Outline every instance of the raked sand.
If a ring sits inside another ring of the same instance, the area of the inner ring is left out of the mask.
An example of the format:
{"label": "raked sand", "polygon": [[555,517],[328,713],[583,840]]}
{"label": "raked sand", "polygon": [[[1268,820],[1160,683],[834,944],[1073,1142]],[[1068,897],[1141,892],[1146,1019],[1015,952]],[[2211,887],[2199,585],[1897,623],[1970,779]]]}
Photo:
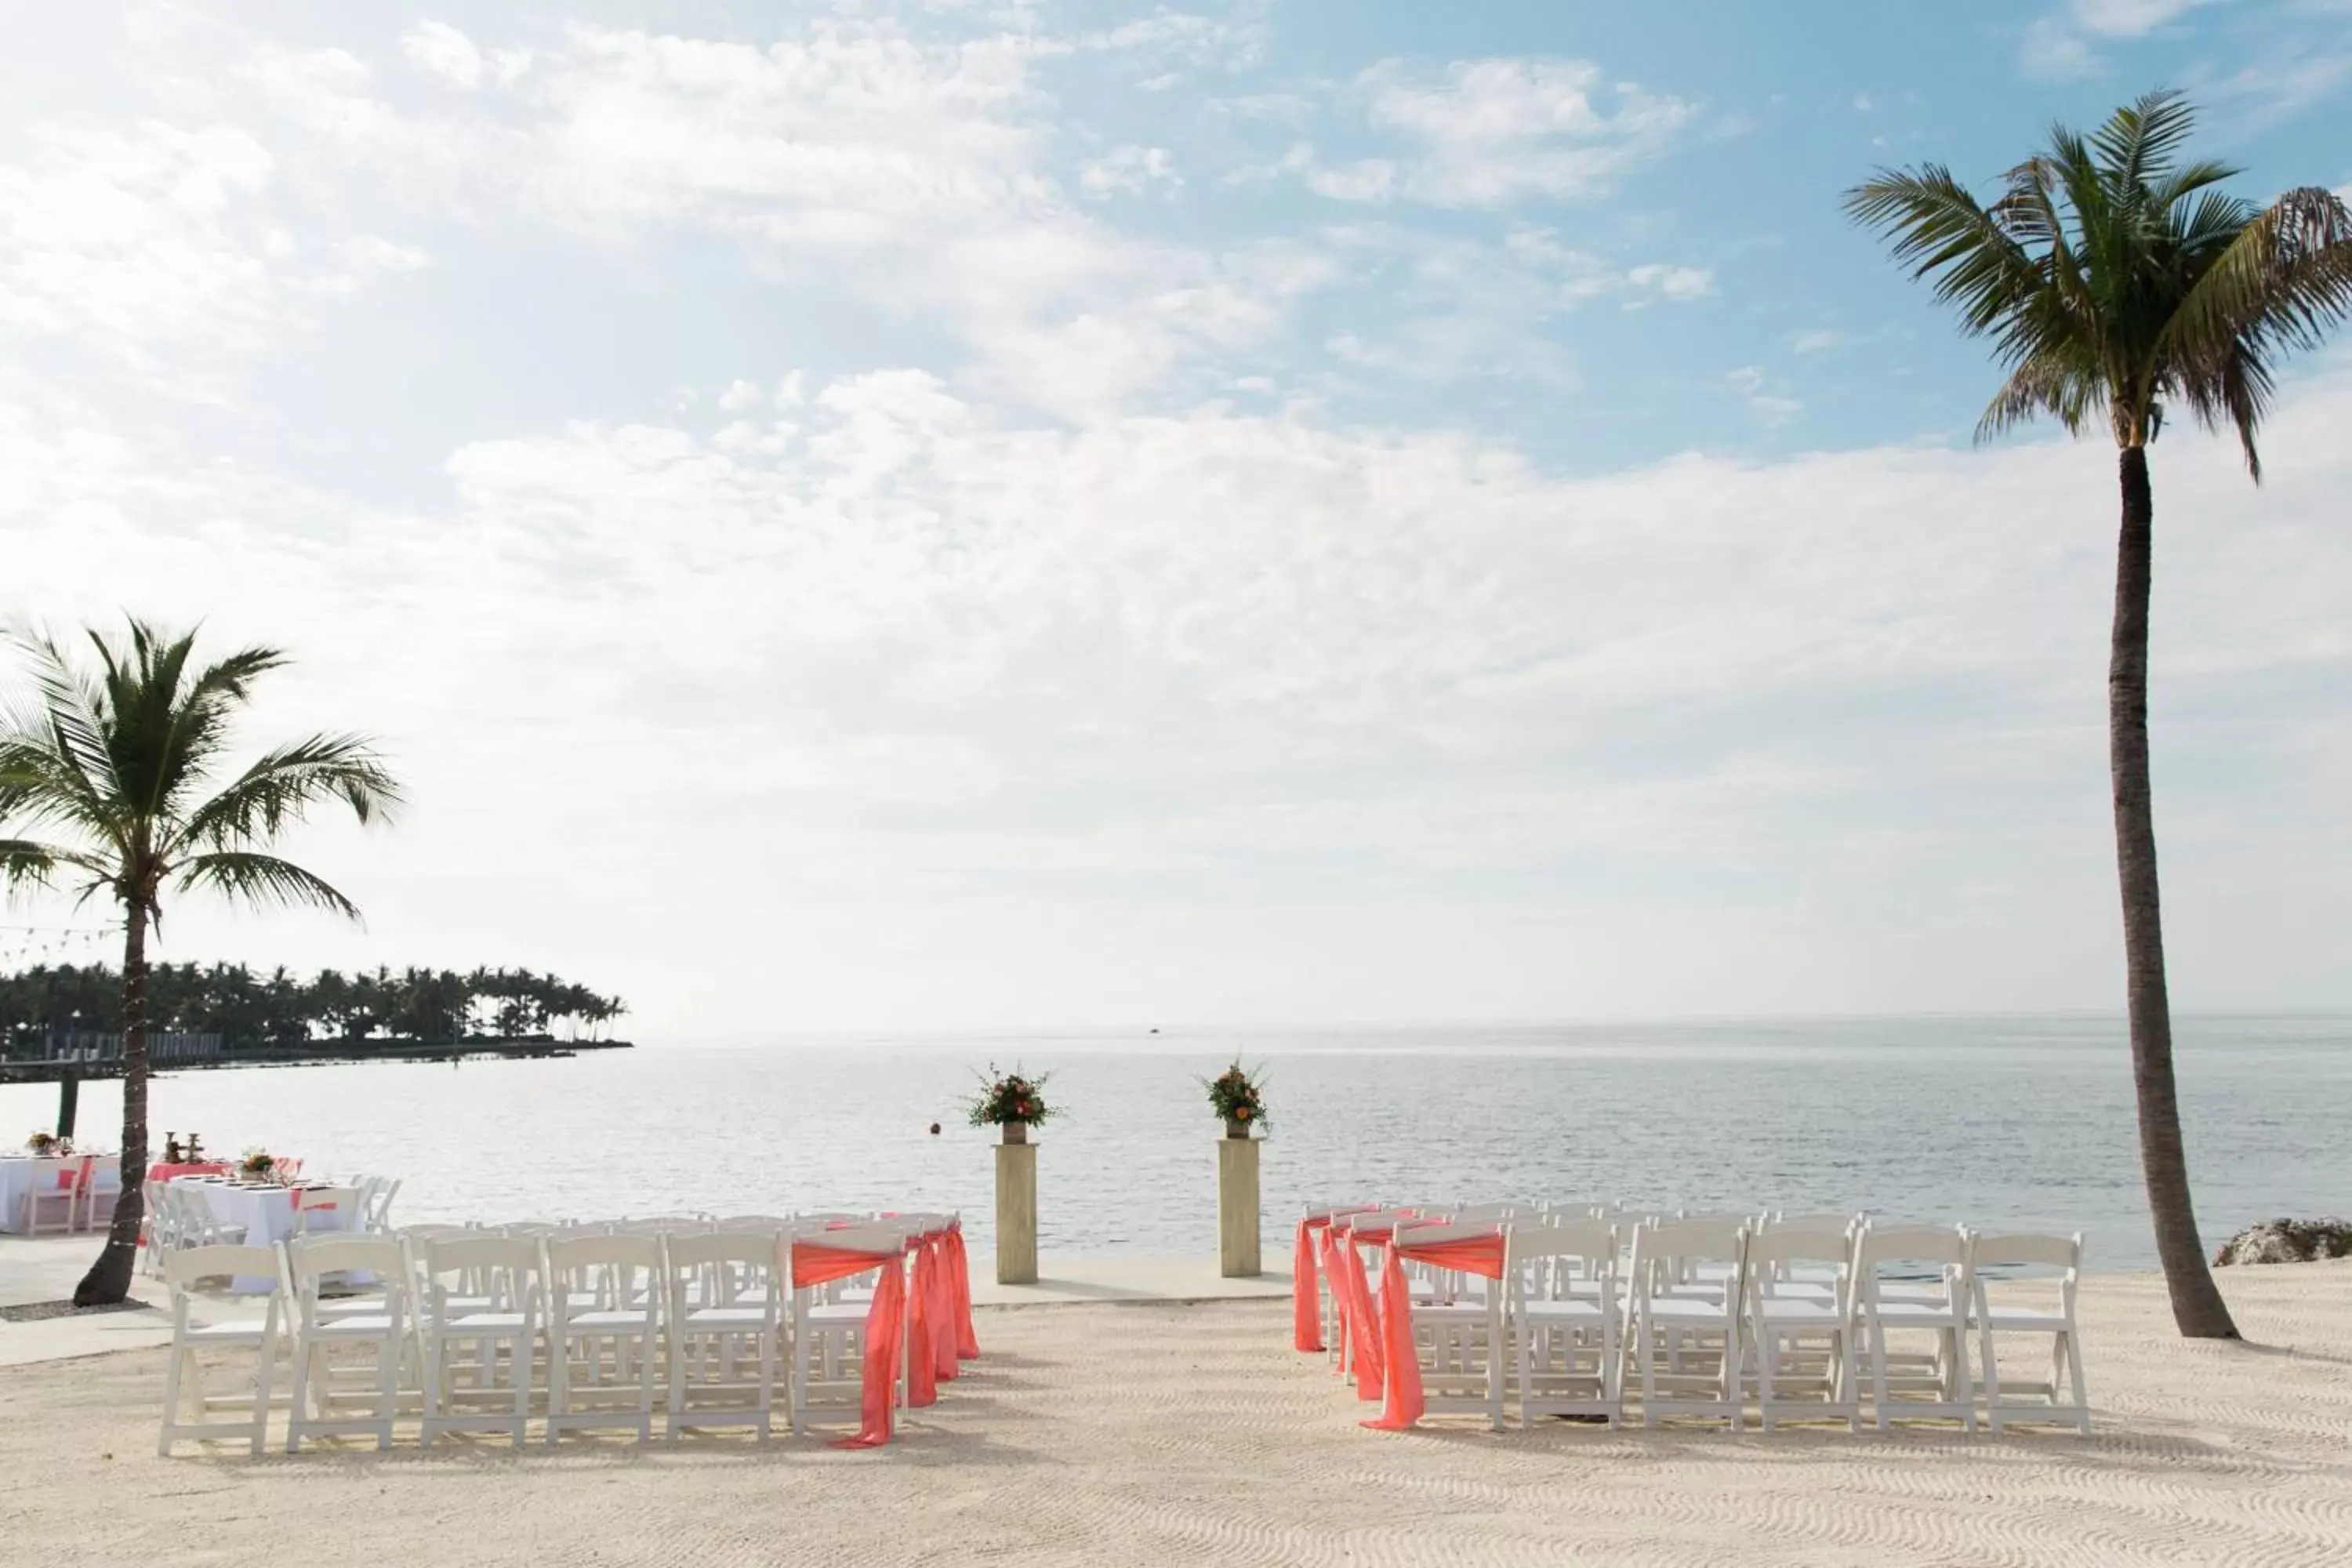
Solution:
{"label": "raked sand", "polygon": [[984,1358],[881,1453],[713,1436],[637,1451],[619,1440],[512,1454],[495,1442],[433,1452],[318,1451],[251,1462],[238,1450],[154,1457],[163,1355],[151,1350],[0,1371],[0,1534],[12,1562],[47,1564],[172,1563],[696,1565],[1021,1563],[1024,1564],[1641,1564],[2352,1563],[2352,1263],[2228,1270],[2223,1283],[2249,1344],[2183,1343],[2172,1335],[2158,1279],[2099,1278],[2083,1294],[2095,1436],[1912,1434],[1616,1432],[1558,1423],[1492,1436],[1475,1422],[1443,1421],[1409,1436],[1360,1430],[1358,1406],[1320,1362],[1286,1350],[1286,1310],[1272,1302],[1019,1309],[981,1314]]}

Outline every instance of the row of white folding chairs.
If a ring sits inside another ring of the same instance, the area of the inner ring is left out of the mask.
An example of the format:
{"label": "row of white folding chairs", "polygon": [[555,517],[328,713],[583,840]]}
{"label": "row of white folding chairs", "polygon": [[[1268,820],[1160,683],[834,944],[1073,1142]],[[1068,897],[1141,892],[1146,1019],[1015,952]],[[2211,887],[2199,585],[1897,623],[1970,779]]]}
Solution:
{"label": "row of white folding chairs", "polygon": [[[1482,1368],[1486,1388],[1469,1402],[1499,1419],[1504,1355],[1515,1358],[1523,1405],[1545,1378],[1582,1385],[1564,1408],[1544,1401],[1546,1413],[1619,1415],[1633,1377],[1646,1426],[1666,1415],[1708,1415],[1738,1426],[1751,1399],[1767,1431],[1784,1416],[1860,1418],[1865,1366],[1874,1423],[1941,1415],[1974,1430],[1979,1411],[1996,1432],[2013,1421],[2058,1421],[2089,1429],[2075,1311],[2082,1238],[1876,1225],[1863,1216],[1647,1219],[1632,1224],[1530,1214],[1480,1215],[1480,1205],[1444,1217],[1450,1226],[1388,1210],[1328,1215],[1342,1234],[1359,1226],[1422,1242],[1505,1231],[1510,1259],[1499,1286],[1433,1272],[1409,1280],[1429,1369],[1453,1377]],[[1993,1302],[1985,1285],[1996,1274],[2025,1268],[2056,1270],[2053,1308]],[[2052,1357],[2044,1379],[2000,1375],[1997,1335],[2047,1335]],[[1925,1352],[1894,1339],[1896,1332],[1928,1337]],[[1334,1331],[1327,1342],[1346,1357],[1346,1340]],[[1970,1377],[1971,1340],[1981,1371]]]}
{"label": "row of white folding chairs", "polygon": [[[278,1347],[291,1342],[288,1451],[312,1436],[370,1435],[388,1447],[397,1418],[414,1410],[425,1443],[459,1430],[505,1432],[519,1445],[536,1414],[551,1444],[565,1430],[620,1426],[650,1440],[656,1371],[667,1369],[667,1432],[743,1424],[770,1437],[778,1366],[789,1361],[788,1415],[793,1431],[835,1414],[856,1415],[862,1389],[865,1308],[816,1302],[811,1291],[788,1289],[793,1225],[765,1229],[747,1225],[669,1231],[622,1226],[476,1228],[392,1237],[312,1236],[273,1248],[224,1247],[182,1251],[167,1260],[175,1329],[160,1449],[183,1437],[243,1436],[257,1454],[265,1441]],[[219,1277],[270,1280],[261,1321],[194,1322],[197,1284]],[[953,1215],[822,1230],[828,1247],[874,1253],[877,1269],[901,1265],[909,1234],[952,1221]],[[250,1387],[223,1395],[207,1390],[198,1351],[229,1346],[255,1352]],[[337,1348],[370,1352],[362,1384],[330,1362]],[[227,1426],[204,1418],[219,1408],[244,1413]]]}

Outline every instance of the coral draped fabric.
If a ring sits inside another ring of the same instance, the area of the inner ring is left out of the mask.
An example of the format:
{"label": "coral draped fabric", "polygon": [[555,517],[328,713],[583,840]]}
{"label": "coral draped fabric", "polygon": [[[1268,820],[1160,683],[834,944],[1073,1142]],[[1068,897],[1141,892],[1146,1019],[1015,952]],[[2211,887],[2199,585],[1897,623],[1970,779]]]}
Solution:
{"label": "coral draped fabric", "polygon": [[[1392,1237],[1385,1250],[1380,1301],[1380,1338],[1387,1371],[1382,1415],[1361,1424],[1370,1428],[1392,1431],[1410,1429],[1426,1408],[1412,1325],[1412,1304],[1402,1262],[1408,1258],[1446,1269],[1498,1280],[1504,1272],[1507,1243],[1501,1234],[1415,1246],[1408,1235],[1402,1241]],[[1499,1353],[1499,1347],[1490,1347],[1489,1354]]]}
{"label": "coral draped fabric", "polygon": [[859,1433],[833,1445],[837,1447],[860,1448],[883,1446],[890,1439],[895,1377],[905,1316],[905,1270],[898,1257],[825,1247],[816,1242],[796,1241],[793,1245],[793,1281],[795,1289],[808,1288],[878,1268],[877,1286],[866,1325]]}
{"label": "coral draped fabric", "polygon": [[902,1342],[908,1346],[908,1406],[924,1407],[936,1402],[938,1383],[958,1375],[960,1360],[979,1354],[971,1312],[968,1260],[960,1228],[948,1227],[911,1240],[906,1250],[913,1258],[911,1287],[901,1260],[884,1254],[827,1247],[819,1241],[795,1240],[792,1252],[793,1286],[803,1289],[875,1270],[879,1272],[866,1326],[859,1433],[833,1445],[845,1449],[887,1445],[892,1434],[893,1398]]}

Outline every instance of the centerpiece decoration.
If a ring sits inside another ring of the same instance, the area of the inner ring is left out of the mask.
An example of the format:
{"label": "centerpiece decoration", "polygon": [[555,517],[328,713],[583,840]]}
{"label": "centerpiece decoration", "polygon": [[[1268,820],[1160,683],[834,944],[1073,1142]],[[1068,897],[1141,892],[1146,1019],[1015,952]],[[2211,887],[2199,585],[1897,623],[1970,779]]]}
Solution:
{"label": "centerpiece decoration", "polygon": [[63,1141],[48,1131],[35,1131],[26,1139],[26,1145],[27,1152],[36,1158],[47,1158],[69,1152],[69,1146]]}
{"label": "centerpiece decoration", "polygon": [[1253,1128],[1269,1124],[1263,1094],[1264,1069],[1246,1070],[1237,1059],[1215,1079],[1202,1080],[1214,1113],[1224,1121],[1227,1138],[1247,1139]]}
{"label": "centerpiece decoration", "polygon": [[280,1180],[277,1159],[263,1148],[248,1147],[238,1161],[237,1170],[240,1176],[249,1182],[270,1182]]}
{"label": "centerpiece decoration", "polygon": [[974,1127],[1000,1126],[1003,1130],[1003,1142],[1007,1144],[1025,1144],[1029,1127],[1044,1123],[1058,1113],[1045,1100],[1043,1090],[1051,1074],[1027,1075],[1017,1067],[1012,1073],[1001,1073],[992,1062],[980,1079],[983,1088],[968,1104],[968,1122]]}

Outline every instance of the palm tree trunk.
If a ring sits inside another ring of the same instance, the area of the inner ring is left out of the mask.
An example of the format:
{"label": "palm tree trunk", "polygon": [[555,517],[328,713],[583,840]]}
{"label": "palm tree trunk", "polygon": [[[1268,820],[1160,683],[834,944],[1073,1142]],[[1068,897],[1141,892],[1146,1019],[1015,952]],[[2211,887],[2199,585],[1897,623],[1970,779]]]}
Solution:
{"label": "palm tree trunk", "polygon": [[123,1121],[121,1154],[121,1190],[102,1253],[77,1287],[72,1300],[77,1307],[110,1305],[127,1299],[136,1261],[138,1241],[143,1217],[143,1184],[148,1164],[148,966],[146,957],[147,910],[133,901],[126,903],[126,932],[123,968]]}
{"label": "palm tree trunk", "polygon": [[2185,1337],[2236,1339],[2239,1335],[2204,1257],[2191,1202],[2175,1086],[2151,795],[2147,731],[2147,659],[2152,572],[2152,497],[2144,447],[2130,446],[2119,454],[2122,510],[2109,680],[2111,773],[2126,967],[2127,1006],[2144,1177],[2157,1245],[2178,1327]]}

